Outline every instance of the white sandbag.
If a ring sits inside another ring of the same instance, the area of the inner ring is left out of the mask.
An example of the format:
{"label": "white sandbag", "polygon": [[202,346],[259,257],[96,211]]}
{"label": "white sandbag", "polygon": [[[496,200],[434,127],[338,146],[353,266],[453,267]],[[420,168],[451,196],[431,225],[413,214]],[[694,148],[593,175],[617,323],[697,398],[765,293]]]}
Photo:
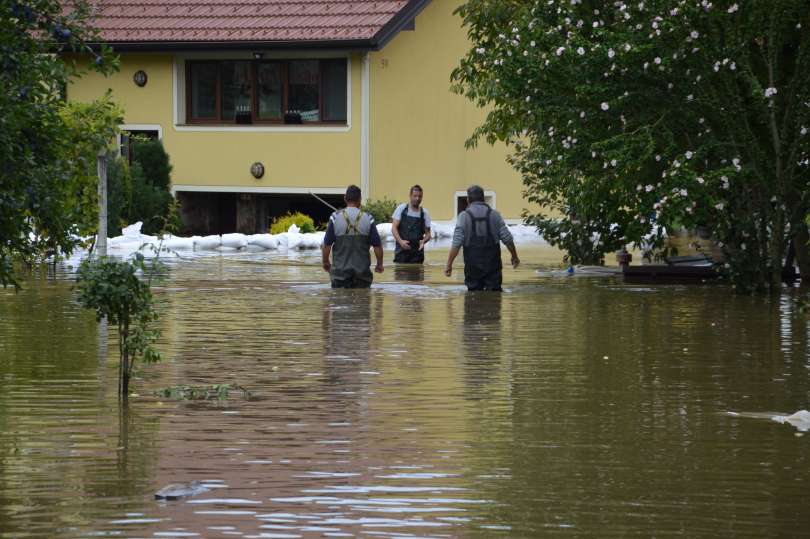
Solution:
{"label": "white sandbag", "polygon": [[247,239],[245,235],[240,233],[230,233],[228,234],[223,234],[221,237],[221,247],[227,247],[237,249],[243,248],[247,246]]}
{"label": "white sandbag", "polygon": [[198,238],[194,243],[194,250],[213,250],[221,245],[221,237],[218,235],[211,235]]}
{"label": "white sandbag", "polygon": [[278,248],[278,240],[276,236],[271,234],[255,234],[247,237],[248,246],[255,246],[260,248],[273,250]]}
{"label": "white sandbag", "polygon": [[381,223],[376,225],[377,230],[380,237],[382,241],[396,241],[391,231],[392,227],[392,223]]}
{"label": "white sandbag", "polygon": [[319,248],[322,244],[325,233],[321,232],[317,232],[313,233],[306,233],[301,235],[302,239],[299,249],[315,249]]}
{"label": "white sandbag", "polygon": [[140,221],[137,222],[122,229],[122,235],[125,237],[134,237],[139,238],[141,235],[141,230],[143,223]]}
{"label": "white sandbag", "polygon": [[162,248],[172,250],[194,250],[194,238],[173,236],[168,234],[163,236],[162,244]]}
{"label": "white sandbag", "polygon": [[293,233],[300,233],[300,229],[299,228],[296,224],[293,224],[289,227],[288,232]]}
{"label": "white sandbag", "polygon": [[441,238],[445,238],[452,237],[455,227],[455,223],[438,223],[434,221],[431,224],[431,229],[432,237],[437,239]]}
{"label": "white sandbag", "polygon": [[293,232],[292,229],[296,225],[292,225],[289,232],[283,234],[286,238],[286,245],[287,249],[297,249],[301,244],[303,240],[303,235],[297,232]]}

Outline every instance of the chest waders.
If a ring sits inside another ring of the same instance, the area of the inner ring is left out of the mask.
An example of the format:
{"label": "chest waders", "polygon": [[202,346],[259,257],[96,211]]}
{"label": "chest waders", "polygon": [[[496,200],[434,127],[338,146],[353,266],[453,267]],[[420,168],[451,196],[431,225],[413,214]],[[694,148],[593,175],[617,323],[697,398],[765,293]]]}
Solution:
{"label": "chest waders", "polygon": [[358,226],[364,213],[359,211],[353,223],[344,209],[340,214],[346,223],[347,228],[344,234],[336,236],[332,252],[332,262],[331,279],[333,288],[369,288],[373,280],[373,276],[370,267],[371,262],[369,250],[370,246],[369,234],[361,234]]}
{"label": "chest waders", "polygon": [[[483,290],[500,291],[502,282],[502,266],[500,246],[498,239],[494,238],[491,229],[490,220],[491,208],[487,207],[487,211],[484,217],[475,217],[469,209],[465,211],[472,224],[470,236],[463,246],[465,283],[469,290]],[[484,223],[486,232],[483,236],[478,234],[478,223]]]}
{"label": "chest waders", "polygon": [[396,245],[394,263],[418,263],[420,264],[424,262],[424,251],[419,249],[419,244],[425,232],[425,226],[424,211],[421,207],[419,217],[413,217],[408,214],[408,205],[402,212],[398,230],[401,239],[408,242],[411,247],[411,250],[403,250],[398,243]]}

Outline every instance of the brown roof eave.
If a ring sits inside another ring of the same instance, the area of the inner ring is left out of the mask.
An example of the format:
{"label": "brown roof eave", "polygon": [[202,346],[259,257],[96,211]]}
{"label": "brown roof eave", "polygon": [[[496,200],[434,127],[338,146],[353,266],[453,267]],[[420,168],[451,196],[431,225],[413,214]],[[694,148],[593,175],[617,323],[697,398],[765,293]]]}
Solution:
{"label": "brown roof eave", "polygon": [[373,50],[380,50],[392,39],[430,3],[430,0],[409,0],[408,4],[403,8],[383,26],[371,40],[374,43]]}
{"label": "brown roof eave", "polygon": [[[316,50],[333,49],[351,50],[361,52],[375,49],[372,39],[356,39],[354,40],[278,41],[203,41],[196,42],[182,41],[175,42],[155,41],[123,42],[105,42],[116,52],[153,52],[170,51],[174,52],[210,50],[252,50],[259,49],[263,50],[282,49]],[[101,43],[94,43],[90,46],[95,49],[100,48]]]}

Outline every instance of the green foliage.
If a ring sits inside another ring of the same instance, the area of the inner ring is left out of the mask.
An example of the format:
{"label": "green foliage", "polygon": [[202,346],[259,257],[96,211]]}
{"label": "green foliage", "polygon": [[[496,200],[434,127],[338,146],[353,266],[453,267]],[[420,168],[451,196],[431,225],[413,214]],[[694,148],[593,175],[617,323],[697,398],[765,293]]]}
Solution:
{"label": "green foliage", "polygon": [[314,221],[311,217],[299,212],[289,213],[281,217],[274,219],[271,225],[270,234],[277,234],[287,232],[291,225],[297,225],[301,233],[308,233],[315,232],[315,226]]}
{"label": "green foliage", "polygon": [[108,225],[108,236],[121,236],[122,228],[128,224],[133,191],[132,178],[128,164],[125,159],[110,152],[107,157]]}
{"label": "green foliage", "polygon": [[399,203],[386,197],[385,197],[381,199],[368,199],[363,205],[363,210],[371,215],[374,219],[376,223],[390,223],[392,219],[392,215]]}
{"label": "green foliage", "polygon": [[[124,396],[128,395],[128,382],[134,366],[138,360],[146,364],[153,363],[160,360],[160,355],[152,346],[161,333],[152,326],[158,318],[151,289],[151,278],[160,271],[161,266],[156,257],[148,266],[143,255],[137,252],[130,261],[120,261],[104,257],[91,257],[84,260],[78,269],[77,278],[78,300],[83,307],[94,310],[98,319],[106,318],[110,324],[116,325],[118,330],[120,365],[119,393]],[[150,276],[145,280],[140,278],[139,274]]]}
{"label": "green foliage", "polygon": [[174,199],[169,191],[171,166],[169,162],[169,158],[160,140],[136,140],[133,145],[133,161],[130,170],[131,174],[132,194],[128,217],[130,223],[142,220],[143,224],[141,231],[145,234],[155,234],[160,231],[165,220],[172,215]]}
{"label": "green foliage", "polygon": [[156,396],[178,400],[227,400],[230,396],[230,391],[238,391],[242,398],[246,400],[250,400],[252,396],[251,392],[240,385],[232,384],[215,384],[207,386],[178,385],[162,389],[154,392]]}
{"label": "green foliage", "polygon": [[802,0],[767,0],[695,2],[665,0],[601,3],[536,0],[469,0],[459,9],[473,46],[452,75],[455,90],[489,111],[485,122],[474,131],[468,143],[504,141],[513,149],[509,161],[523,177],[526,199],[543,207],[539,214],[525,214],[528,223],[536,225],[548,241],[567,250],[572,263],[598,263],[605,254],[630,243],[649,251],[666,254],[665,228],[707,229],[721,247],[727,263],[722,267],[734,284],[747,290],[778,286],[786,244],[806,229],[810,171],[810,34],[807,30],[810,6]]}
{"label": "green foliage", "polygon": [[143,171],[144,178],[154,187],[168,192],[170,188],[170,176],[172,168],[168,155],[161,141],[157,139],[136,139],[133,145],[133,162],[139,163]]}
{"label": "green foliage", "polygon": [[[2,124],[0,131],[0,285],[18,284],[11,261],[21,259],[31,262],[57,249],[68,254],[77,243],[76,235],[81,235],[83,224],[77,217],[87,217],[84,213],[90,207],[81,203],[89,194],[87,179],[92,163],[78,156],[75,147],[92,139],[100,149],[109,142],[108,136],[114,124],[105,123],[102,129],[78,133],[61,113],[64,109],[63,90],[71,79],[83,73],[75,63],[62,61],[55,52],[87,53],[92,60],[89,68],[106,74],[116,69],[116,60],[106,46],[96,53],[86,44],[99,41],[97,32],[91,26],[91,7],[85,0],[73,1],[66,10],[58,0],[12,0],[0,3],[0,117]],[[100,105],[98,119],[109,119],[110,106]]]}

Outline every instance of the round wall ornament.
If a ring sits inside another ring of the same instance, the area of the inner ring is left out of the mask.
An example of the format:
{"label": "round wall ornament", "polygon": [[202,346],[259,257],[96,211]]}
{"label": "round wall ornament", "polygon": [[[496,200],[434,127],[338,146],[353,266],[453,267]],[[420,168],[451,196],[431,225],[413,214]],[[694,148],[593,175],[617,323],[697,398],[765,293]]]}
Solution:
{"label": "round wall ornament", "polygon": [[139,70],[134,73],[133,78],[134,83],[138,86],[142,87],[146,85],[148,78],[146,72],[142,70]]}
{"label": "round wall ornament", "polygon": [[260,162],[256,162],[251,165],[250,170],[251,174],[257,179],[262,178],[265,172],[265,166]]}

